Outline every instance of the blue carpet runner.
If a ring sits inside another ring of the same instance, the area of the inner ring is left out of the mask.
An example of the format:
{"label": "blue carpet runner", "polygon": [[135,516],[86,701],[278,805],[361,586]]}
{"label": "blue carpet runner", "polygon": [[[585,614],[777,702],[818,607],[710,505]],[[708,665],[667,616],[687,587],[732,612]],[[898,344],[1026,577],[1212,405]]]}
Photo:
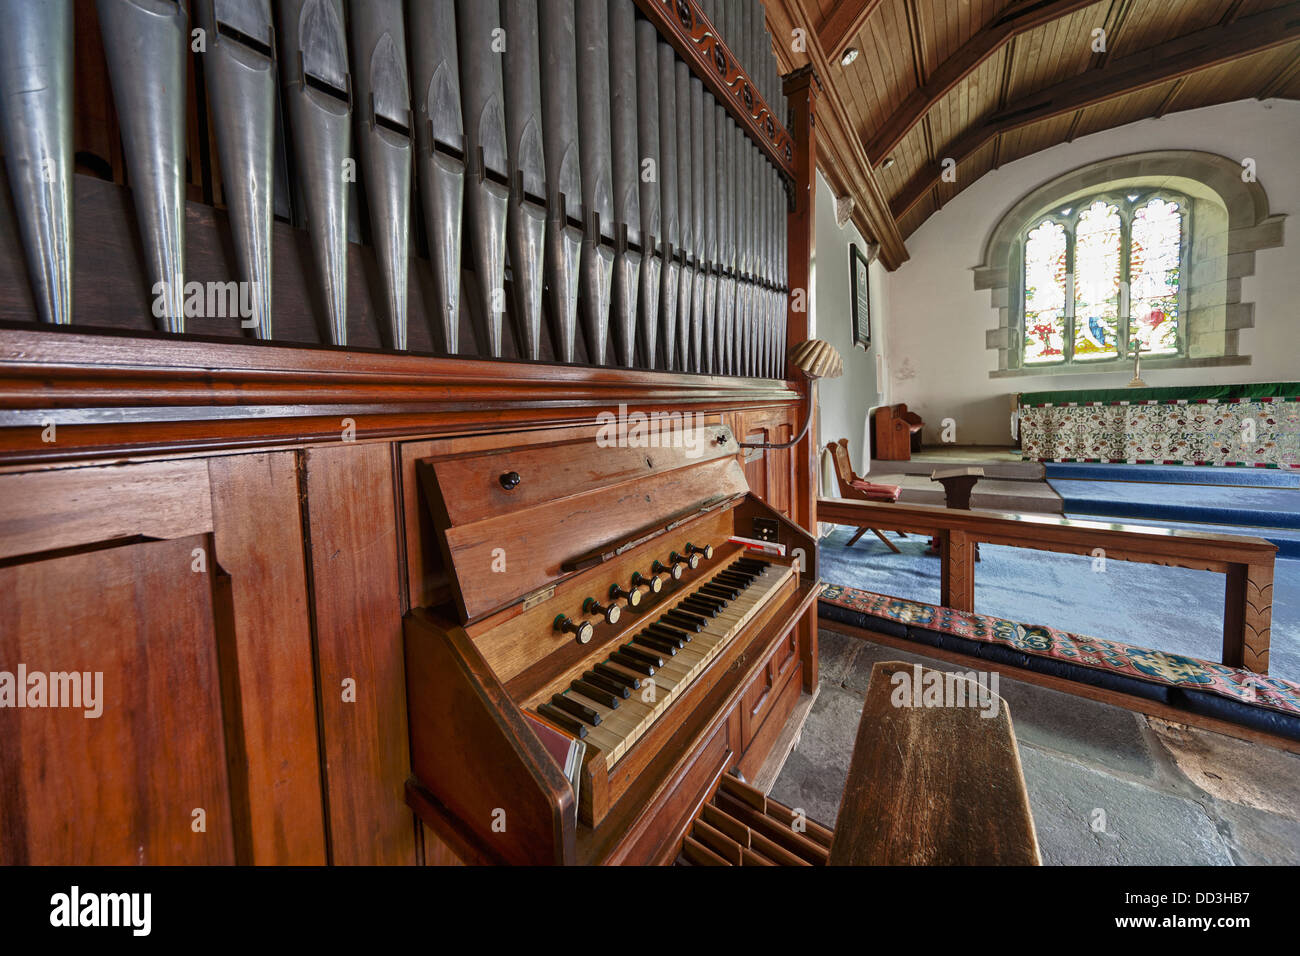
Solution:
{"label": "blue carpet runner", "polygon": [[1076,479],[1110,481],[1144,482],[1285,488],[1300,488],[1300,471],[1293,469],[1117,464],[1067,463],[1044,462],[1045,476],[1049,479]]}
{"label": "blue carpet runner", "polygon": [[1137,519],[1184,521],[1269,528],[1300,528],[1300,489],[1240,488],[1204,485],[1174,485],[1132,482],[1049,479],[1049,483],[1062,498],[1063,510],[1067,515],[1119,515]]}
{"label": "blue carpet runner", "polygon": [[1287,470],[1175,466],[1050,463],[1045,466],[1048,483],[1061,496],[1063,512],[1070,517],[1145,524],[1163,527],[1184,527],[1190,530],[1261,537],[1278,545],[1280,557],[1300,557],[1300,476]]}

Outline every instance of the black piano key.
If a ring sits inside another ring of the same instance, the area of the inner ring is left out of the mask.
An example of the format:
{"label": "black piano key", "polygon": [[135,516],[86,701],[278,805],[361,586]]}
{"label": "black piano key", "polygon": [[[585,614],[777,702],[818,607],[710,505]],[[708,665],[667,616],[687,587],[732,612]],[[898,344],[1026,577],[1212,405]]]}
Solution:
{"label": "black piano key", "polygon": [[662,656],[649,648],[642,646],[638,647],[633,642],[620,646],[619,651],[640,660],[644,663],[654,667],[662,667],[664,662]]}
{"label": "black piano key", "polygon": [[598,686],[583,680],[573,680],[571,684],[571,688],[585,697],[612,709],[617,708],[621,701],[621,697],[609,692]]}
{"label": "black piano key", "polygon": [[727,574],[721,574],[717,579],[720,583],[743,589],[749,586],[754,579],[752,577],[746,576]]}
{"label": "black piano key", "polygon": [[550,704],[541,704],[537,709],[539,713],[565,731],[581,739],[587,737],[587,728],[582,723]]}
{"label": "black piano key", "polygon": [[740,558],[735,564],[743,567],[749,570],[755,570],[761,572],[767,568],[769,562],[751,558]]}
{"label": "black piano key", "polygon": [[699,601],[712,606],[721,608],[725,606],[727,602],[719,597],[707,593],[701,590],[697,590],[690,597],[691,600]]}
{"label": "black piano key", "polygon": [[583,680],[625,699],[630,698],[631,690],[629,686],[594,670],[588,670],[583,673]]}
{"label": "black piano key", "polygon": [[719,584],[709,583],[702,586],[701,590],[706,593],[718,596],[727,600],[734,600],[740,593],[739,589],[729,587]]}
{"label": "black piano key", "polygon": [[700,632],[703,628],[703,624],[681,612],[674,610],[665,614],[664,619],[669,623],[676,627],[692,632]]}
{"label": "black piano key", "polygon": [[686,643],[692,640],[691,635],[684,631],[674,628],[668,626],[659,622],[656,622],[649,625],[647,629],[650,633],[676,643],[676,646],[681,647]]}
{"label": "black piano key", "polygon": [[647,632],[643,632],[633,638],[633,643],[644,646],[651,653],[657,653],[661,655],[675,656],[678,650],[676,643],[658,637]]}
{"label": "black piano key", "polygon": [[648,677],[653,675],[656,668],[620,650],[615,652],[610,655],[610,660],[634,672]]}
{"label": "black piano key", "polygon": [[603,676],[626,687],[633,689],[639,689],[641,685],[639,679],[628,675],[603,663],[598,663],[594,665],[594,670]]}
{"label": "black piano key", "polygon": [[678,618],[682,618],[695,624],[699,627],[704,627],[707,623],[707,618],[697,613],[684,609],[680,604],[667,614],[671,619]]}
{"label": "black piano key", "polygon": [[600,714],[586,706],[561,694],[554,694],[551,699],[552,704],[593,726],[598,726],[601,721]]}
{"label": "black piano key", "polygon": [[692,598],[683,600],[679,606],[687,609],[692,613],[698,614],[708,618],[714,617],[718,612],[718,606],[696,599]]}

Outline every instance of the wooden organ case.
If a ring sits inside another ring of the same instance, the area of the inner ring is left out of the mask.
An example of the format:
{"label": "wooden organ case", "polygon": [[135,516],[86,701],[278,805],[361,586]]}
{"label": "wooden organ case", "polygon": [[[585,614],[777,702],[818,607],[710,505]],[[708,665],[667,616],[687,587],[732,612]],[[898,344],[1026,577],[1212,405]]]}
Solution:
{"label": "wooden organ case", "polygon": [[[405,620],[407,691],[414,773],[409,799],[426,823],[475,858],[514,863],[649,863],[675,859],[690,821],[729,768],[756,771],[804,690],[803,659],[814,650],[801,642],[798,625],[816,598],[815,541],[796,524],[749,493],[732,430],[716,424],[674,433],[681,446],[646,448],[622,434],[623,447],[603,447],[591,436],[556,443],[418,462],[455,598],[447,607],[413,609]],[[586,740],[576,805],[568,781],[540,744],[523,713],[538,712]],[[732,538],[777,543],[784,555],[756,554]]]}
{"label": "wooden organ case", "polygon": [[[670,861],[685,825],[731,767],[751,776],[771,749],[794,700],[817,683],[814,546],[815,440],[767,452],[737,442],[784,442],[796,436],[809,383],[786,375],[787,349],[805,339],[813,237],[816,79],[809,71],[779,77],[759,0],[275,0],[56,0],[11,6],[0,50],[0,136],[0,671],[102,674],[102,711],[0,708],[0,864],[385,864]],[[592,727],[577,804],[526,717],[571,684],[740,558],[730,536],[755,537],[755,524],[803,557],[777,559],[711,622],[763,594],[706,660],[697,636],[668,658],[698,657],[692,674],[665,668],[663,706],[613,758],[615,718]],[[689,419],[695,444],[650,448],[599,445],[603,417],[629,413]],[[634,573],[664,575],[664,587],[613,625],[582,606],[628,601]],[[553,624],[596,622],[588,644]],[[355,161],[355,183],[329,175],[336,162]],[[509,29],[504,55],[485,45]],[[509,840],[491,828],[500,808]]]}

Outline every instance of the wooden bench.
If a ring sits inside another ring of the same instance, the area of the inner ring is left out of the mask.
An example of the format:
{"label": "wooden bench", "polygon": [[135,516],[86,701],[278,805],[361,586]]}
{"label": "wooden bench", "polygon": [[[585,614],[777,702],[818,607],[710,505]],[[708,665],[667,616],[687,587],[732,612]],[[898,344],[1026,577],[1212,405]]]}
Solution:
{"label": "wooden bench", "polygon": [[[873,668],[829,855],[829,865],[1039,865],[1041,861],[1013,727],[1006,702],[992,693],[971,703],[978,686],[970,680],[900,662],[878,662]],[[968,706],[896,706],[893,699],[901,687],[932,673],[955,686],[961,681],[967,694]],[[989,702],[997,703],[994,716],[985,716]]]}

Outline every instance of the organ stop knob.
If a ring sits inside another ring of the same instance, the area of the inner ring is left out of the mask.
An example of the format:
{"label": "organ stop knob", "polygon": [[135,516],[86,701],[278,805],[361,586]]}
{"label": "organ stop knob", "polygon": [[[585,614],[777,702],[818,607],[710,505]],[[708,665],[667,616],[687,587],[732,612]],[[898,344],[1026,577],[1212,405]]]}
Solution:
{"label": "organ stop knob", "polygon": [[584,601],[583,608],[584,614],[601,614],[608,624],[616,624],[620,618],[621,612],[619,605],[612,603],[606,606],[601,604],[594,598],[589,597]]}
{"label": "organ stop knob", "polygon": [[670,574],[674,580],[680,580],[684,572],[685,564],[676,560],[676,554],[674,551],[671,568],[665,566],[657,560],[652,564],[652,572],[658,575],[666,573]]}
{"label": "organ stop knob", "polygon": [[648,587],[651,593],[659,594],[662,591],[663,583],[662,579],[656,574],[647,577],[636,571],[632,576],[631,581],[634,586],[638,588],[643,587]]}
{"label": "organ stop knob", "polygon": [[641,603],[642,597],[642,593],[636,586],[636,582],[634,577],[632,589],[623,589],[617,584],[611,584],[609,591],[611,599],[622,599],[626,601],[627,606],[635,608]]}
{"label": "organ stop knob", "polygon": [[585,621],[576,623],[564,615],[558,615],[553,622],[553,627],[556,631],[573,633],[580,644],[585,644],[591,641],[594,634],[594,629],[592,623]]}
{"label": "organ stop knob", "polygon": [[698,547],[688,541],[685,547],[686,554],[699,555],[706,559],[712,559],[714,554],[713,546],[708,544],[702,547]]}
{"label": "organ stop knob", "polygon": [[675,551],[671,554],[670,559],[675,566],[682,563],[686,563],[693,570],[699,567],[700,561],[700,556],[696,554],[683,555]]}

